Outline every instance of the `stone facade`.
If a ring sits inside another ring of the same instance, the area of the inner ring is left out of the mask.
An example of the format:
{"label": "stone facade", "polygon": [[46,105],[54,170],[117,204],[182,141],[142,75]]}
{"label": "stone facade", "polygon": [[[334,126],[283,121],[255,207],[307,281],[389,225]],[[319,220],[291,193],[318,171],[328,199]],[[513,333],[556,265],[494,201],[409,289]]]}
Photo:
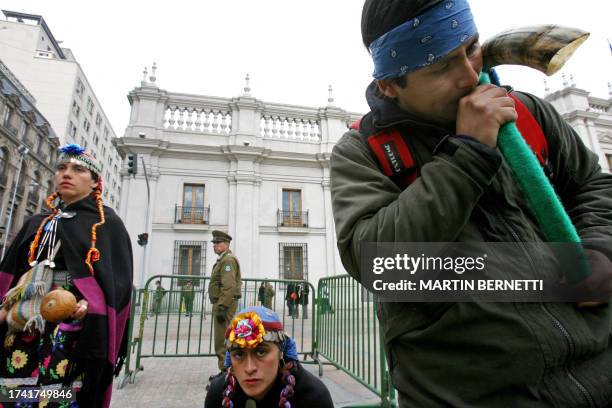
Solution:
{"label": "stone facade", "polygon": [[[155,274],[190,273],[208,275],[216,257],[210,242],[212,229],[224,230],[234,237],[231,247],[240,260],[243,278],[306,278],[312,282],[343,270],[336,249],[331,203],[329,176],[329,159],[332,147],[347,129],[347,124],[359,117],[329,104],[321,109],[264,102],[251,96],[247,85],[243,96],[226,98],[174,93],[158,88],[153,78],[130,92],[131,118],[124,137],[115,140],[122,154],[134,153],[138,155],[138,174],[131,178],[124,170],[122,204],[119,210],[135,243],[137,233],[149,232],[149,243],[145,247],[135,246],[135,285]],[[142,165],[144,160],[149,181],[150,199]]]}
{"label": "stone facade", "polygon": [[612,85],[608,84],[610,88],[608,99],[599,98],[590,96],[589,92],[571,85],[563,89],[547,95],[545,99],[552,103],[570,125],[577,131],[585,145],[599,156],[602,170],[612,172]]}
{"label": "stone facade", "polygon": [[[0,255],[5,238],[8,245],[16,233],[21,227],[25,218],[41,210],[44,200],[53,190],[54,163],[59,142],[49,123],[36,107],[36,101],[23,85],[15,77],[0,60]],[[15,197],[12,213],[10,230],[7,237],[7,221],[10,215],[13,196]],[[17,174],[21,165],[21,171]]]}

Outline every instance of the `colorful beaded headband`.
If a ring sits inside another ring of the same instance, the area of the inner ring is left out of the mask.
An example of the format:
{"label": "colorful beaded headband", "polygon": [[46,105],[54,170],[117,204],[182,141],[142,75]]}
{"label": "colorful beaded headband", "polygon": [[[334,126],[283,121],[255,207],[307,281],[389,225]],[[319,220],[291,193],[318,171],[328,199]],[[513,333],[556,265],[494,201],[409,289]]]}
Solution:
{"label": "colorful beaded headband", "polygon": [[101,175],[102,171],[101,164],[88,152],[86,152],[84,148],[77,144],[68,144],[59,148],[58,164],[70,162],[79,164],[85,167],[97,175]]}

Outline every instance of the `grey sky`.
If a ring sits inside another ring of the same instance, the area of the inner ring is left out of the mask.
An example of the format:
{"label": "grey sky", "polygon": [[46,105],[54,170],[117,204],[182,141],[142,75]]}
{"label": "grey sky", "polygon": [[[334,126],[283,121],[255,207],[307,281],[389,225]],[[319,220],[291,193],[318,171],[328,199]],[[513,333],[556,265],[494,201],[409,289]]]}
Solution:
{"label": "grey sky", "polygon": [[[3,0],[1,8],[42,15],[56,37],[66,47],[71,49],[82,66],[118,136],[122,135],[128,122],[130,107],[125,95],[141,81],[143,68],[155,61],[158,66],[158,86],[170,91],[230,97],[240,95],[247,71],[251,76],[252,95],[262,100],[322,107],[327,103],[327,85],[333,84],[336,105],[351,111],[364,112],[367,108],[362,94],[371,77],[372,63],[361,42],[360,27],[362,0],[311,0],[306,2],[294,0],[214,0],[155,2],[110,0],[103,2],[56,0]],[[566,0],[470,0],[482,40],[509,27],[548,23],[578,27],[591,32],[591,37],[576,54],[563,71],[573,75],[577,86],[601,97],[608,97],[607,82],[612,81],[612,56],[606,39],[612,37],[612,0],[583,0],[579,2]],[[541,96],[544,92],[543,75],[527,68],[504,68],[499,71],[503,82]],[[560,89],[562,80],[560,72],[548,81],[552,90]]]}

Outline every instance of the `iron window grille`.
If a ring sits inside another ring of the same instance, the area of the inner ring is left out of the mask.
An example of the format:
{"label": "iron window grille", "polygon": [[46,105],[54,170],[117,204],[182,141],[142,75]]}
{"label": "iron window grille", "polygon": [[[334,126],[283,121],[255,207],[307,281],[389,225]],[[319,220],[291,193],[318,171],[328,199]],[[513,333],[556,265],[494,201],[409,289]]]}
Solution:
{"label": "iron window grille", "polygon": [[[206,258],[206,241],[175,241],[174,253],[173,274],[180,275],[205,276]],[[195,286],[199,286],[201,281],[198,279],[194,279],[193,284]],[[180,282],[179,286],[183,286]]]}
{"label": "iron window grille", "polygon": [[307,243],[279,243],[279,278],[282,279],[308,280],[308,262]]}

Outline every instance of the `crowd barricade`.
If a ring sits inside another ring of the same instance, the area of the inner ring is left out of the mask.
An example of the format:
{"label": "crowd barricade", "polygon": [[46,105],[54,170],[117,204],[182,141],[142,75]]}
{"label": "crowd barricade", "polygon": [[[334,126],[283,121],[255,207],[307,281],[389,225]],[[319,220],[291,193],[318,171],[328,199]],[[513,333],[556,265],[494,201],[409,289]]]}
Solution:
{"label": "crowd barricade", "polygon": [[396,407],[395,392],[392,386],[387,368],[381,329],[376,316],[374,296],[349,275],[344,275],[320,279],[317,290],[317,305],[316,354],[347,374],[381,398],[379,402],[374,404],[350,405],[354,407]]}
{"label": "crowd barricade", "polygon": [[[130,318],[128,329],[128,357],[126,358],[123,377],[118,382],[118,387],[122,389],[128,382],[133,383],[136,375],[144,369],[142,360],[147,358],[166,357],[198,357],[215,356],[214,350],[212,306],[208,296],[209,277],[186,275],[156,275],[149,278],[144,287],[133,292]],[[250,306],[263,306],[259,291],[262,282],[271,286],[274,294],[269,305],[280,317],[286,332],[296,341],[298,352],[305,362],[318,363],[315,350],[315,289],[308,281],[263,279],[242,279],[241,295],[238,301],[237,310]],[[309,293],[300,299],[287,300],[291,297],[289,291],[299,286],[303,293]],[[163,290],[156,290],[158,280]],[[185,284],[191,281],[191,288]]]}

